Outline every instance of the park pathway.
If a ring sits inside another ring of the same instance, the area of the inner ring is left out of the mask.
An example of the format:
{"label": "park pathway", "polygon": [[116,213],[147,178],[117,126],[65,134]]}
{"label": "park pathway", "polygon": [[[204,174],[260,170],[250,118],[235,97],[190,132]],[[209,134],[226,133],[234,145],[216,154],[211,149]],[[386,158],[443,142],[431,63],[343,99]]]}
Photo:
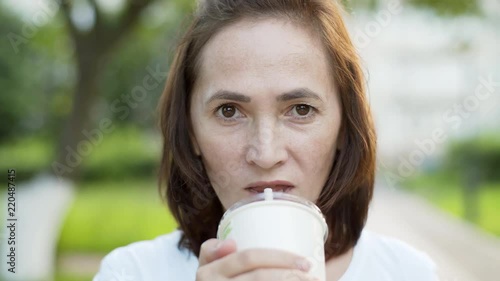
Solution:
{"label": "park pathway", "polygon": [[444,213],[418,196],[389,187],[382,182],[377,182],[376,191],[371,207],[367,224],[367,228],[379,233],[398,238],[423,251],[433,258],[438,266],[441,281],[500,281],[500,238],[488,234],[465,222]]}

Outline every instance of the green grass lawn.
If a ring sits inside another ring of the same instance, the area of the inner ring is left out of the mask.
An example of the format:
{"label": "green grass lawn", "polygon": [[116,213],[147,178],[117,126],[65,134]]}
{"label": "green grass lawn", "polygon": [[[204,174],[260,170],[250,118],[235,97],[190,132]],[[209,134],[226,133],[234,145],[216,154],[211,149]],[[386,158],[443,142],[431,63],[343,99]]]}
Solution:
{"label": "green grass lawn", "polygon": [[480,196],[481,207],[480,208],[480,214],[478,224],[480,226],[486,230],[500,237],[500,184],[495,185],[487,185],[483,186],[484,190]]}
{"label": "green grass lawn", "polygon": [[[161,151],[161,142],[158,135],[148,132],[144,132],[135,127],[117,127],[113,132],[103,135],[101,140],[91,147],[91,152],[87,155],[79,155],[81,159],[81,167],[82,181],[102,181],[106,180],[113,181],[123,177],[141,179],[147,177],[154,177],[159,166]],[[52,171],[56,141],[40,136],[33,136],[0,144],[0,158],[8,161],[0,161],[0,170],[17,169],[17,182],[28,180],[42,171]],[[68,163],[59,163],[63,165],[68,165]]]}
{"label": "green grass lawn", "polygon": [[68,214],[64,224],[58,247],[58,252],[97,252],[106,253],[117,247],[125,245],[135,241],[151,239],[159,235],[173,231],[177,225],[165,206],[161,204],[156,187],[156,180],[121,180],[81,184],[78,194]]}
{"label": "green grass lawn", "polygon": [[[451,176],[443,175],[419,175],[410,179],[403,183],[405,187],[421,195],[436,205],[443,210],[458,218],[464,218],[464,200],[462,192],[462,188],[459,182]],[[494,184],[484,184],[480,186],[480,192],[478,200],[478,211],[479,215],[478,220],[474,222],[479,227],[497,236],[500,236],[500,183]]]}
{"label": "green grass lawn", "polygon": [[87,281],[92,280],[93,276],[86,276],[74,275],[74,274],[58,272],[57,274],[56,272],[55,280],[53,281]]}

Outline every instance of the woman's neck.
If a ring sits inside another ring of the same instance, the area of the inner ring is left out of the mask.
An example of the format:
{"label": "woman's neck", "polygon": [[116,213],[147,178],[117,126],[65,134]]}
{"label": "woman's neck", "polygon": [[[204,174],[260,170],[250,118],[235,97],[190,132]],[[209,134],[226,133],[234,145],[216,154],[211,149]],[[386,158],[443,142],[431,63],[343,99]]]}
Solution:
{"label": "woman's neck", "polygon": [[350,248],[347,252],[339,256],[331,258],[326,262],[326,281],[338,281],[344,274],[347,270],[351,262],[353,254],[353,248]]}

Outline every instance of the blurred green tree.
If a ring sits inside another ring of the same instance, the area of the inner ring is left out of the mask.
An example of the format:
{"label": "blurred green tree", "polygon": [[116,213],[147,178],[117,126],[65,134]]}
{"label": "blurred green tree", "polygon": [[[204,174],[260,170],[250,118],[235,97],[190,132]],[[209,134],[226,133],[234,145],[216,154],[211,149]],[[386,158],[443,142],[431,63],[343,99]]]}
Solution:
{"label": "blurred green tree", "polygon": [[434,11],[438,14],[444,16],[456,16],[463,15],[480,14],[479,0],[441,0],[437,1],[433,0],[410,0],[409,2],[415,6],[421,8],[426,8]]}
{"label": "blurred green tree", "polygon": [[500,174],[497,172],[500,171],[500,136],[497,134],[484,134],[453,142],[448,148],[445,159],[445,167],[450,174],[453,174],[462,181],[463,191],[464,211],[465,209],[464,217],[471,221],[476,222],[480,215],[478,209],[478,199],[480,191],[479,188],[482,183],[486,183],[500,182]]}
{"label": "blurred green tree", "polygon": [[[5,6],[0,9],[0,31],[7,36],[9,40],[4,40],[5,45],[0,48],[0,118],[0,143],[4,146],[11,147],[25,138],[28,143],[39,143],[38,148],[44,150],[45,159],[36,160],[37,165],[32,165],[32,161],[18,156],[17,163],[19,168],[32,167],[29,178],[44,169],[50,171],[50,164],[54,159],[47,152],[55,150],[64,124],[71,113],[74,93],[77,77],[74,43],[68,35],[65,20],[59,6],[53,6],[51,16],[44,24],[35,26],[31,20],[42,11],[29,12],[23,16]],[[123,127],[137,126],[143,129],[150,129],[156,125],[154,121],[156,103],[163,88],[163,83],[155,82],[155,87],[147,89],[147,99],[126,107],[126,111],[113,110],[124,105],[122,95],[130,95],[135,87],[143,84],[145,78],[151,70],[166,74],[173,49],[181,32],[180,23],[192,8],[194,1],[188,0],[176,0],[174,1],[156,1],[143,10],[136,23],[129,33],[109,54],[97,78],[98,84],[94,101],[89,109],[86,130],[91,131],[96,128],[96,123],[105,118],[110,118],[122,131]],[[84,157],[81,168],[86,169],[91,157]],[[117,15],[107,15],[106,20],[113,21],[121,12],[117,10]],[[77,137],[81,140],[86,140],[81,128]],[[35,32],[27,34],[23,31],[28,28],[35,28]],[[114,138],[105,137],[106,143]]]}
{"label": "blurred green tree", "polygon": [[[150,0],[132,0],[123,2],[123,7],[111,13],[99,5],[100,1],[93,0],[83,1],[64,1],[60,3],[69,35],[75,50],[76,80],[73,92],[72,108],[60,138],[56,159],[52,167],[56,174],[74,179],[78,178],[80,165],[68,165],[68,155],[76,152],[78,145],[82,139],[95,133],[82,134],[83,130],[88,127],[92,120],[93,106],[103,97],[100,89],[108,89],[116,86],[121,87],[120,91],[130,92],[129,85],[124,81],[129,81],[130,77],[123,77],[123,82],[115,79],[124,72],[119,71],[115,73],[103,72],[109,66],[120,67],[110,63],[112,55],[121,51],[123,38],[129,34],[139,22],[142,13],[158,1]],[[76,5],[85,5],[86,9],[91,11],[94,20],[87,26],[83,26],[75,16]],[[194,8],[195,1],[177,0],[176,3],[183,13]],[[149,52],[135,48],[136,53],[126,53],[121,58],[127,64],[131,57],[141,56]],[[119,112],[119,104],[124,99],[121,95],[119,99],[115,98],[110,104],[115,107],[114,113]],[[116,74],[112,82],[104,85],[100,84],[102,77]],[[129,108],[124,108],[120,116],[125,117],[136,107],[127,102]],[[149,73],[154,72],[158,73],[159,65],[148,68]],[[145,49],[149,49],[140,42],[137,46]],[[163,11],[164,15],[168,15],[168,11]],[[133,63],[128,66],[134,67]],[[127,44],[134,43],[126,41]],[[113,92],[117,92],[115,87]],[[104,127],[109,127],[109,123]],[[97,125],[102,127],[102,123]],[[154,36],[150,34],[145,36]]]}
{"label": "blurred green tree", "polygon": [[[1,89],[0,100],[0,142],[5,140],[11,136],[19,127],[18,121],[18,117],[22,112],[27,110],[26,105],[20,102],[21,95],[26,91],[26,84],[16,83],[23,80],[23,69],[16,67],[19,59],[12,55],[14,52],[9,44],[7,46],[8,41],[2,41],[6,45],[0,48],[0,85]],[[0,7],[0,34],[7,35],[18,26],[20,25],[18,19],[7,13],[6,9]]]}
{"label": "blurred green tree", "polygon": [[458,177],[465,176],[470,171],[475,171],[477,178],[484,182],[500,182],[500,135],[493,133],[486,134],[481,134],[473,137],[455,141],[451,143],[447,151],[445,159],[445,164],[447,169],[450,173],[454,173]]}
{"label": "blurred green tree", "polygon": [[35,134],[51,138],[59,129],[59,124],[69,111],[67,108],[71,101],[66,94],[72,84],[74,74],[71,70],[71,52],[67,38],[61,35],[64,29],[58,20],[51,18],[40,24],[34,24],[29,16],[24,16],[23,20],[7,7],[1,7],[0,12],[0,32],[7,39],[1,42],[8,43],[0,48],[0,86],[1,90],[0,99],[0,142],[14,141]]}
{"label": "blurred green tree", "polygon": [[[67,177],[78,177],[79,165],[74,165],[70,168],[65,165],[69,151],[74,150],[81,139],[81,132],[88,125],[90,112],[98,97],[98,79],[112,51],[116,48],[121,40],[135,25],[142,11],[151,4],[152,0],[139,0],[127,2],[119,15],[108,16],[102,9],[95,0],[74,2],[63,0],[60,4],[68,31],[75,50],[76,72],[77,77],[73,94],[73,106],[69,117],[63,130],[57,151],[56,161],[59,165],[52,166],[58,175],[66,174]],[[83,24],[79,24],[79,19],[71,12],[75,10],[76,3],[82,5],[80,9],[88,11],[93,17],[93,22]]]}

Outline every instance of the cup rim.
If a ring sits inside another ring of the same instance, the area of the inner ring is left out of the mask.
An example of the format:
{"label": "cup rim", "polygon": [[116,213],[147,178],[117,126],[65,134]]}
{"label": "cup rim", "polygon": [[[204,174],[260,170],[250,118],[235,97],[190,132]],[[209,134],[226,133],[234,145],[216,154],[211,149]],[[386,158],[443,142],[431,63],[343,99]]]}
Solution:
{"label": "cup rim", "polygon": [[326,242],[329,232],[328,225],[323,214],[317,205],[310,201],[304,198],[291,194],[280,192],[273,192],[273,200],[265,200],[265,195],[263,192],[247,198],[245,198],[235,203],[229,208],[225,211],[219,223],[217,234],[218,235],[223,222],[227,218],[231,216],[234,212],[242,207],[247,205],[251,203],[260,202],[273,203],[273,201],[297,203],[309,208],[305,208],[319,216],[317,217],[324,228],[324,242]]}

